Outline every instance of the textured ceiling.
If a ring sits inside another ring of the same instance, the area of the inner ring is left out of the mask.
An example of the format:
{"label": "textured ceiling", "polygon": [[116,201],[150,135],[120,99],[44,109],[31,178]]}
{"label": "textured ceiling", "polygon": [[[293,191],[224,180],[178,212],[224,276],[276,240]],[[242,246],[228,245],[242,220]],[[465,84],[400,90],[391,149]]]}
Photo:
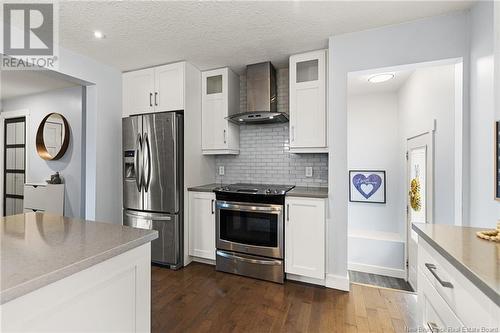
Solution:
{"label": "textured ceiling", "polygon": [[[202,69],[229,66],[240,73],[246,64],[270,60],[278,67],[286,66],[290,54],[327,47],[327,38],[332,35],[368,29],[466,9],[472,5],[470,1],[426,1],[418,2],[406,1],[398,2],[394,1],[382,2],[377,1],[359,2],[350,1],[330,2],[297,1],[229,2],[115,2],[103,1],[87,2],[60,2],[60,43],[65,47],[125,71],[185,59]],[[107,37],[101,41],[93,39],[93,30],[102,30]]]}

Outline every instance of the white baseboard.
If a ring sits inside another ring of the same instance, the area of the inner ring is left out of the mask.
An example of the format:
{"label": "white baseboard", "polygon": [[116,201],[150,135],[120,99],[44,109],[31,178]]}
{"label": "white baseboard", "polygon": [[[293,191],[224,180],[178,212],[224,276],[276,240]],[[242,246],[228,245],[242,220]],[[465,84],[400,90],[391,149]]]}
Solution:
{"label": "white baseboard", "polygon": [[306,283],[318,285],[325,286],[325,279],[320,279],[307,277],[294,274],[286,273],[286,279],[289,280],[297,281]]}
{"label": "white baseboard", "polygon": [[195,262],[211,265],[215,266],[216,265],[216,261],[214,260],[202,258],[198,257],[190,256],[191,260]]}
{"label": "white baseboard", "polygon": [[331,274],[327,274],[326,276],[325,283],[325,287],[345,291],[349,291],[350,289],[350,285],[349,276],[342,276]]}
{"label": "white baseboard", "polygon": [[398,278],[406,279],[406,273],[404,269],[398,269],[380,266],[350,262],[348,265],[348,269],[350,270],[368,273],[386,276]]}

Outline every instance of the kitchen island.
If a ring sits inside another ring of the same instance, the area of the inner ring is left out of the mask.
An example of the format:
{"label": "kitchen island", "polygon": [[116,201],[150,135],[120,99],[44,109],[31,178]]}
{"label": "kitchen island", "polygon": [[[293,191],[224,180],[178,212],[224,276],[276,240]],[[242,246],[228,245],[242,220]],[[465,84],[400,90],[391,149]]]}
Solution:
{"label": "kitchen island", "polygon": [[418,235],[418,319],[422,326],[433,331],[450,331],[450,327],[458,332],[457,328],[468,328],[470,332],[490,332],[497,331],[500,323],[500,244],[478,238],[475,233],[485,228],[476,228],[437,224],[427,224],[413,223],[412,228]]}
{"label": "kitchen island", "polygon": [[137,229],[114,224],[72,219],[56,215],[41,213],[27,213],[0,219],[1,268],[0,293],[1,331],[49,331],[54,332],[89,331],[150,331],[150,242],[158,237],[157,231]]}

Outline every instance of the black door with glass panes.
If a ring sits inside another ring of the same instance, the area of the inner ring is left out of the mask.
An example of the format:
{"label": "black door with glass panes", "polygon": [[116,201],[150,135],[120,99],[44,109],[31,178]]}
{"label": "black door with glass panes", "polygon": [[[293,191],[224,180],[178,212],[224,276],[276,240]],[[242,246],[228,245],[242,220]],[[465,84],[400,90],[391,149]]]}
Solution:
{"label": "black door with glass panes", "polygon": [[4,123],[4,184],[4,196],[3,200],[4,208],[4,216],[19,214],[23,212],[23,199],[25,176],[25,117],[6,119]]}

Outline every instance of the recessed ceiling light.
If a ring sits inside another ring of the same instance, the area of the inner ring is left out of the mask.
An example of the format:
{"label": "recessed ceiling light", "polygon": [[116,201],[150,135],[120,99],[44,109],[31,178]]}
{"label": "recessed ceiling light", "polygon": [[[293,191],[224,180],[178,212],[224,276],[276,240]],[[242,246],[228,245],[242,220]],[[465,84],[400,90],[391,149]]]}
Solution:
{"label": "recessed ceiling light", "polygon": [[244,120],[240,118],[239,121],[242,122]]}
{"label": "recessed ceiling light", "polygon": [[384,73],[382,74],[377,74],[372,76],[368,78],[368,82],[373,83],[380,83],[388,81],[394,78],[396,76],[392,73]]}
{"label": "recessed ceiling light", "polygon": [[105,34],[104,36],[103,32],[97,30],[95,31],[94,32],[94,37],[97,39],[101,39],[105,38]]}

